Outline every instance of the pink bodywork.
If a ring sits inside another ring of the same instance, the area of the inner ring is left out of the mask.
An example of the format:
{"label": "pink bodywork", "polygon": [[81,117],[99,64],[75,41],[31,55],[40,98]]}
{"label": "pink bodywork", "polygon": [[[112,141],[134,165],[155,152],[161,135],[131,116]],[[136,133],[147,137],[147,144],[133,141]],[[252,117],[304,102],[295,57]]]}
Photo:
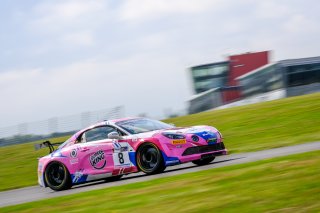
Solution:
{"label": "pink bodywork", "polygon": [[[114,120],[112,121],[102,122],[80,131],[73,135],[63,147],[59,148],[52,153],[39,159],[38,172],[38,181],[41,186],[46,186],[44,179],[44,172],[47,165],[53,161],[58,161],[65,165],[71,176],[72,183],[76,184],[94,180],[106,178],[112,176],[127,174],[139,171],[136,162],[136,152],[141,144],[147,142],[155,144],[161,150],[166,166],[169,166],[201,159],[201,156],[205,154],[223,155],[227,154],[227,150],[222,146],[217,150],[210,150],[206,152],[191,154],[183,154],[187,148],[194,147],[200,147],[205,146],[210,148],[211,146],[223,145],[221,135],[216,128],[209,126],[197,126],[185,128],[175,128],[155,131],[133,135],[123,136],[121,140],[109,139],[85,143],[77,143],[77,139],[83,132],[102,125],[112,125],[121,120]],[[164,136],[162,132],[181,134],[185,135],[185,143],[178,144],[174,144],[172,140]],[[196,143],[191,137],[197,135],[199,140]],[[210,146],[209,137],[216,138]]]}

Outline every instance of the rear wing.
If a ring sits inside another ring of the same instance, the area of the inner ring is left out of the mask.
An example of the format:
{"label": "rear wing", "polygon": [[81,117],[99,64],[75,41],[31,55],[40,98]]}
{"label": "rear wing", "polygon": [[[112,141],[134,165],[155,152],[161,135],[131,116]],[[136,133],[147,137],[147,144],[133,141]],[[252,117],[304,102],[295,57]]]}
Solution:
{"label": "rear wing", "polygon": [[62,144],[64,142],[52,143],[49,141],[45,141],[39,144],[35,144],[34,146],[35,150],[37,150],[47,147],[49,147],[49,154],[53,152],[55,150],[54,146],[58,146]]}

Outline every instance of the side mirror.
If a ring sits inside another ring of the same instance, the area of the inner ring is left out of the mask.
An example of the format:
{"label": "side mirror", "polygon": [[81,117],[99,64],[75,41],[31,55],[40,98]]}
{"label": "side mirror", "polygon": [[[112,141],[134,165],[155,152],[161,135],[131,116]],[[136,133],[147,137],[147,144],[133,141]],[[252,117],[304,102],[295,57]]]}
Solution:
{"label": "side mirror", "polygon": [[110,132],[108,135],[108,139],[120,139],[121,137],[118,132],[112,131],[114,132]]}

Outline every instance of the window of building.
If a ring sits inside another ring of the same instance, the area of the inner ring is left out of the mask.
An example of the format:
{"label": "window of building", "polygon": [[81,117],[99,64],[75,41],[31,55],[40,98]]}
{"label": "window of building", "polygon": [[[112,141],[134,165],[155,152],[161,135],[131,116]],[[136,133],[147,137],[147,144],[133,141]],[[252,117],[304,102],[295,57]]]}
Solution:
{"label": "window of building", "polygon": [[242,94],[246,97],[263,93],[269,92],[274,90],[279,89],[284,87],[284,79],[283,79],[281,71],[278,69],[276,65],[272,65],[272,66],[267,67],[249,75],[241,79],[240,80],[240,84],[242,87]]}
{"label": "window of building", "polygon": [[320,65],[319,63],[317,64],[311,64],[303,65],[291,66],[287,68],[288,80],[288,86],[291,87],[305,85],[309,84],[316,83],[320,82]]}
{"label": "window of building", "polygon": [[198,77],[207,76],[207,69],[202,69],[204,68],[200,69],[196,69],[192,70],[193,76],[194,77]]}
{"label": "window of building", "polygon": [[194,86],[196,93],[204,92],[205,91],[214,88],[223,87],[226,85],[229,66],[227,62],[222,62],[224,63],[210,64],[197,67],[193,67],[191,70],[194,84]]}

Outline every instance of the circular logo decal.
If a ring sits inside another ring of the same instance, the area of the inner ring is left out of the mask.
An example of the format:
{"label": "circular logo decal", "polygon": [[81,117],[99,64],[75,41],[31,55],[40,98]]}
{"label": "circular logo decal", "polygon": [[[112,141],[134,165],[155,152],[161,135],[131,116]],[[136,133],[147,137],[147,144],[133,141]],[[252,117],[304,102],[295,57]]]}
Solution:
{"label": "circular logo decal", "polygon": [[96,169],[103,169],[106,165],[106,160],[104,154],[105,153],[101,150],[98,151],[90,156],[90,164]]}
{"label": "circular logo decal", "polygon": [[77,151],[78,150],[74,149],[70,152],[70,156],[73,158],[76,158],[77,156]]}

